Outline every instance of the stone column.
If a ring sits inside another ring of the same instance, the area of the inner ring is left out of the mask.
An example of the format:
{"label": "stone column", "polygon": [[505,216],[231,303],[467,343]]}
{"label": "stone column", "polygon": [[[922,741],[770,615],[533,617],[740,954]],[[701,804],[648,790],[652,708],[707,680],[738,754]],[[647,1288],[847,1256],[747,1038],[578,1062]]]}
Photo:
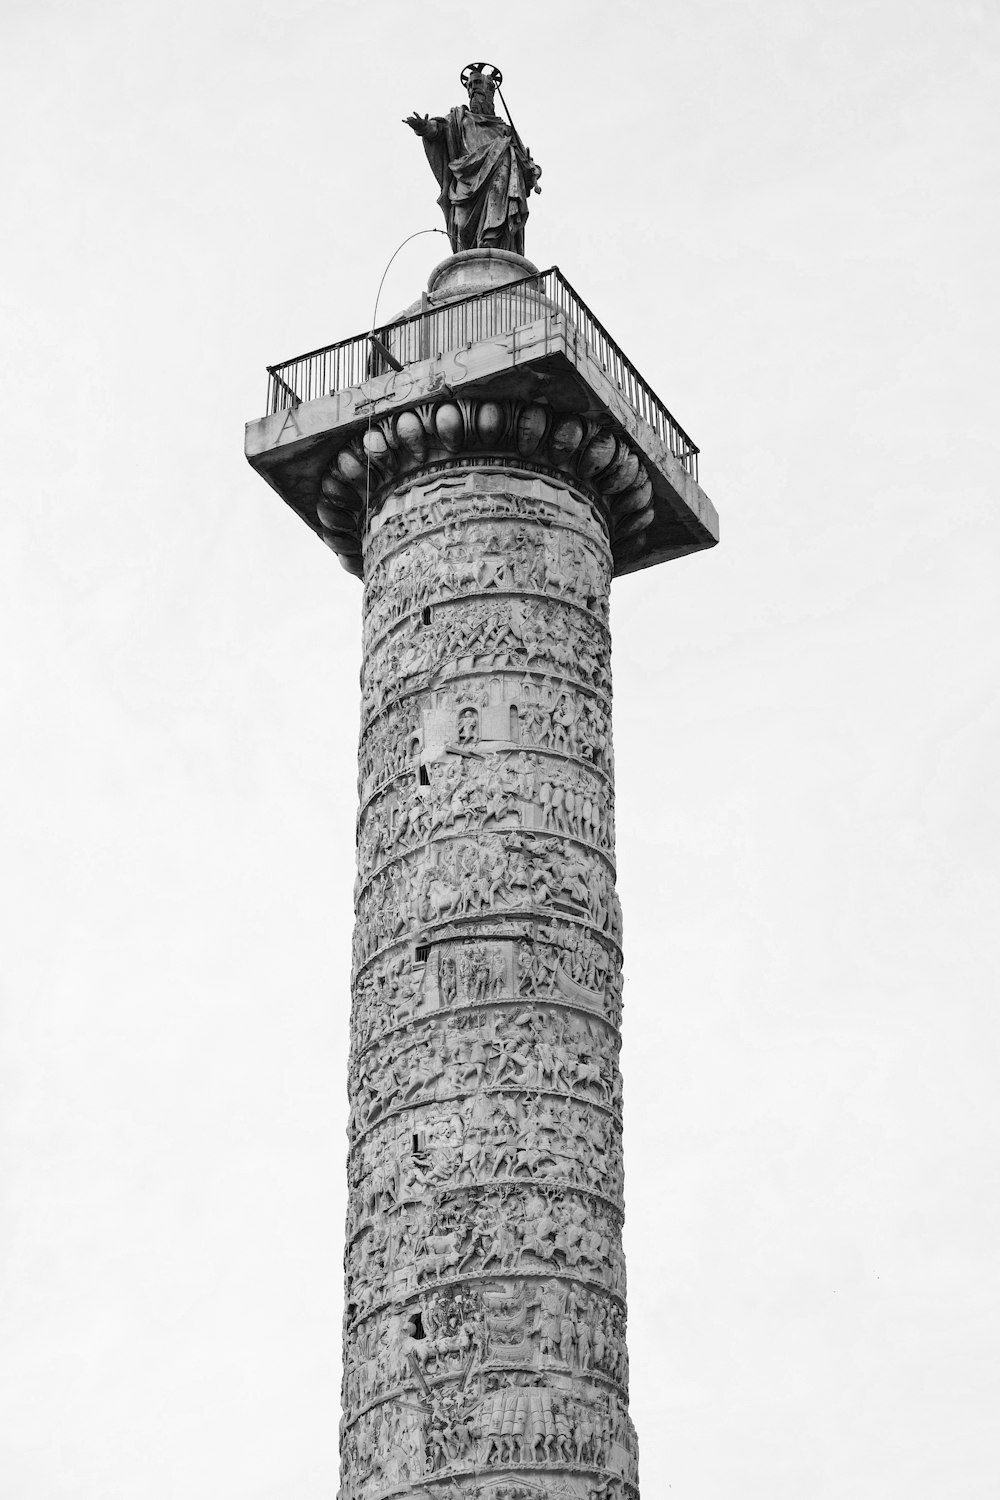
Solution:
{"label": "stone column", "polygon": [[608,599],[612,568],[606,513],[596,496],[546,461],[525,461],[518,449],[580,448],[588,424],[521,403],[464,400],[428,403],[396,419],[394,437],[418,462],[419,473],[386,487],[363,534],[364,646],[353,1000],[342,1500],[383,1495],[445,1475],[471,1496],[488,1481],[542,1481],[545,1494],[632,1494],[637,1480],[635,1441],[627,1410],[620,1047],[621,923],[615,888]]}
{"label": "stone column", "polygon": [[411,320],[272,370],[275,411],[247,428],[249,461],[365,584],[350,1093],[341,1500],[474,1496],[489,1500],[636,1500],[637,1442],[628,1416],[620,1078],[621,916],[615,889],[609,587],[615,577],[716,543],[718,518],[696,479],[697,450],[565,280],[501,252],[468,251],[443,263]]}

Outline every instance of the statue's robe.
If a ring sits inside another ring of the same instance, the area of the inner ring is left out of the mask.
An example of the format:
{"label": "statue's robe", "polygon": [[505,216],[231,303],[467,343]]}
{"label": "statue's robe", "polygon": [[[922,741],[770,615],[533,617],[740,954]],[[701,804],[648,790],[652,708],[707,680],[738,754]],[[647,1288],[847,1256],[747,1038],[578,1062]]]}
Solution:
{"label": "statue's robe", "polygon": [[434,137],[424,137],[424,148],[441,190],[438,201],[443,211],[454,251],[486,246],[523,254],[525,220],[528,215],[527,196],[534,179],[529,158],[515,137],[509,124],[495,115],[475,115],[467,106],[459,106],[434,121],[439,128]]}

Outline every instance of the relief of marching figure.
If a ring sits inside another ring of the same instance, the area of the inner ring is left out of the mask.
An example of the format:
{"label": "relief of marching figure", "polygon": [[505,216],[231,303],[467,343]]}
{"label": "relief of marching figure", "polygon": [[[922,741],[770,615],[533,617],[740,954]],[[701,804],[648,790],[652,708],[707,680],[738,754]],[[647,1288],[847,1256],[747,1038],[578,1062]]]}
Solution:
{"label": "relief of marching figure", "polygon": [[608,592],[612,570],[607,524],[593,498],[553,476],[475,471],[410,476],[369,516],[364,537],[365,610],[350,1085],[342,1500],[378,1500],[412,1491],[513,1500],[541,1493],[573,1500],[634,1500],[638,1458],[627,1403],[620,1052],[621,914],[616,891]]}

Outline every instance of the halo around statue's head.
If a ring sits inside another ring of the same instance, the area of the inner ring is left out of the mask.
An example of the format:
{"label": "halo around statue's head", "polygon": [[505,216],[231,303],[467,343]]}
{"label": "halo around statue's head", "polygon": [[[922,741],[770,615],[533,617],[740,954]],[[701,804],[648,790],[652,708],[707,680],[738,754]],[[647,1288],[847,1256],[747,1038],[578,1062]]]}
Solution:
{"label": "halo around statue's head", "polygon": [[503,80],[502,72],[498,66],[488,62],[474,62],[466,65],[461,74],[461,82],[464,88],[468,91],[472,82],[475,77],[480,77],[493,88],[500,86]]}

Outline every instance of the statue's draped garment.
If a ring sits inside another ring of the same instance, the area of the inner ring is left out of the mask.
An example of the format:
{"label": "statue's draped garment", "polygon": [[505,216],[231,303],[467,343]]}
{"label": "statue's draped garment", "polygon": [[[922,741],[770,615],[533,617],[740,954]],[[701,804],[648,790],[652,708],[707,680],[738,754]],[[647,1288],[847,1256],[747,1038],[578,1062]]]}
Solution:
{"label": "statue's draped garment", "polygon": [[527,196],[534,179],[529,158],[507,122],[496,116],[474,114],[467,106],[459,106],[434,122],[440,127],[434,137],[424,137],[424,148],[441,190],[438,201],[445,216],[453,251],[487,247],[523,254],[525,220],[528,215]]}

